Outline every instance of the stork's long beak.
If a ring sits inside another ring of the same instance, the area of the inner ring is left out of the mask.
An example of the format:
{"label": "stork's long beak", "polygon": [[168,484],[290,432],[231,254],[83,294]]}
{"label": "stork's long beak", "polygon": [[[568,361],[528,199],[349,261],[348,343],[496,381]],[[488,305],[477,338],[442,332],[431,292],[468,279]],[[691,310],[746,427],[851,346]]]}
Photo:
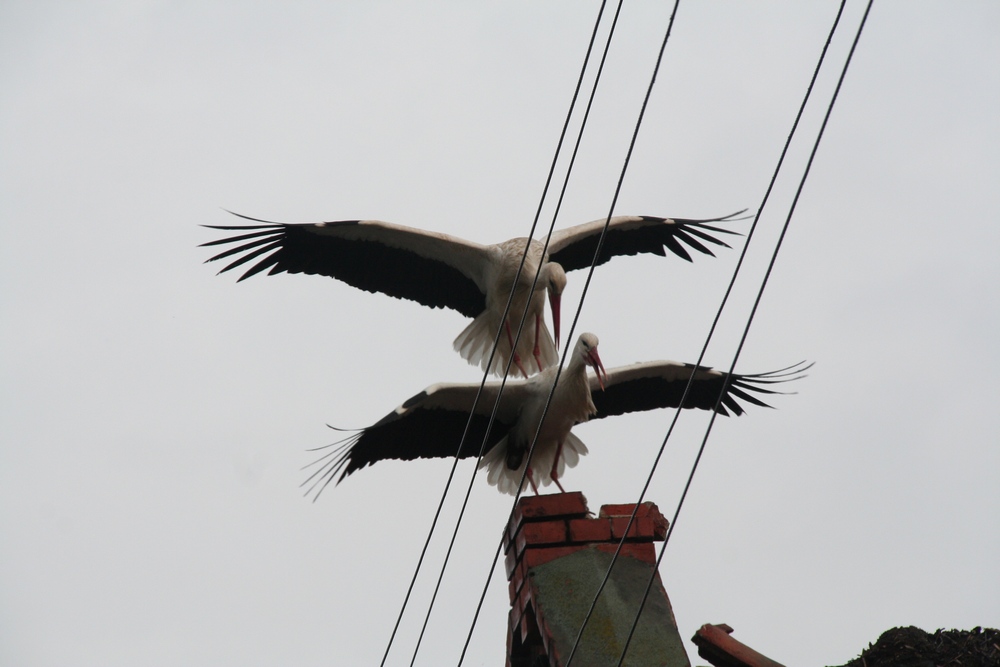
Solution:
{"label": "stork's long beak", "polygon": [[556,348],[559,349],[560,339],[560,311],[561,295],[550,290],[548,291],[550,307],[552,313],[554,334]]}
{"label": "stork's long beak", "polygon": [[605,388],[605,382],[607,378],[607,374],[605,369],[598,354],[596,346],[587,353],[587,363],[591,365],[594,369],[601,388],[603,391]]}

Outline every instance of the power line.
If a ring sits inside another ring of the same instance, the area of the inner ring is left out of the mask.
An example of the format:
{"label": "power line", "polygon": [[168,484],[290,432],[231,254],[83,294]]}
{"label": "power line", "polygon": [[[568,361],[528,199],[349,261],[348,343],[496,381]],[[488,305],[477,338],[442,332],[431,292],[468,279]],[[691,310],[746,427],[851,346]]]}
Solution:
{"label": "power line", "polygon": [[[541,254],[543,258],[547,252],[552,233],[561,208],[582,140],[583,134],[586,127],[610,47],[616,28],[622,5],[622,1],[620,0],[607,38],[599,67],[593,84],[588,102],[569,163],[557,203],[554,210],[552,221],[546,235]],[[461,508],[448,548],[431,601],[411,663],[411,667],[414,663],[419,645],[424,633],[446,569],[459,530],[464,516],[478,469],[478,465],[484,454],[490,431],[492,427],[501,396],[498,394],[477,458]],[[527,306],[522,314],[512,346],[516,347],[523,329],[528,311]],[[483,598],[481,598],[470,632],[469,639],[476,625]],[[565,352],[557,372],[552,391],[558,382],[558,377],[561,372],[562,364],[565,360]],[[531,290],[533,291],[541,269],[541,264],[535,274]],[[528,456],[529,462],[534,445],[534,440]],[[523,487],[524,478],[523,474],[519,486]],[[465,649],[459,662],[464,660]],[[501,394],[504,385],[501,383]],[[508,361],[508,369],[512,362]],[[551,400],[551,392],[548,399]],[[535,230],[533,225],[532,234]],[[571,328],[570,337],[573,333]],[[547,403],[545,409],[549,408]],[[515,497],[515,504],[517,497],[519,493]],[[467,641],[465,647],[469,646]],[[565,134],[565,125],[563,133]],[[495,556],[494,565],[496,561]],[[506,378],[505,374],[504,383]]]}
{"label": "power line", "polygon": [[[732,373],[741,353],[761,299],[809,173],[816,154],[866,22],[874,0],[869,0],[848,54],[807,162],[767,269],[764,276],[739,344],[728,373]],[[666,548],[705,447],[717,414],[713,412],[685,487],[648,582],[628,636],[617,664],[621,667],[657,572],[665,553]],[[721,393],[715,407],[722,401]]]}
{"label": "power line", "polygon": [[[831,41],[838,27],[847,0],[842,0],[812,76],[762,200],[749,231],[738,261],[694,367],[685,387],[680,403],[683,406],[691,389],[695,375],[694,369],[700,366],[703,360],[741,269],[758,224],[760,216],[768,201],[792,140],[795,134],[826,56]],[[603,579],[595,594],[579,630],[566,663],[567,667],[571,664],[599,598],[610,578],[611,573],[616,563],[627,535],[635,519],[639,504],[643,502],[668,441],[680,416],[682,408],[678,408],[664,437],[625,529]],[[667,540],[677,517],[676,512],[666,535]],[[720,392],[720,401],[727,388],[724,384]],[[717,414],[713,412],[712,420]]]}
{"label": "power line", "polygon": [[[503,330],[502,323],[497,331],[484,374],[456,451],[455,459],[446,481],[445,486],[408,588],[381,661],[380,667],[384,666],[400,625],[439,519],[460,459],[459,454],[463,447],[484,386],[492,365]],[[606,4],[606,0],[602,0],[571,102],[557,145],[528,238],[533,236],[555,169],[582,84]],[[501,320],[506,321],[531,243],[526,243]],[[495,416],[500,396],[510,368],[510,364],[513,358],[513,353],[504,370],[501,387],[490,420],[480,453],[480,458]],[[434,602],[433,597],[411,661],[415,660]],[[512,348],[514,352],[521,332],[527,311],[527,305]],[[539,266],[534,278],[532,289],[537,281],[541,266]],[[454,536],[447,552],[449,557],[454,540]],[[436,596],[441,579],[439,578],[434,594]],[[442,578],[447,562],[447,556],[441,574]]]}
{"label": "power line", "polygon": [[[675,0],[664,39],[661,44],[649,85],[645,94],[604,226],[596,247],[594,255],[574,318],[567,337],[568,342],[572,340],[603,245],[604,241],[628,168],[638,135],[672,28],[680,0]],[[541,417],[527,455],[527,459],[511,509],[508,523],[513,516],[524,485],[524,481],[531,461],[542,425],[545,419],[567,355],[571,346],[567,345],[565,349],[547,398]],[[472,624],[463,647],[458,666],[463,662],[483,604],[503,544],[501,540],[490,567],[488,576],[475,612]]]}

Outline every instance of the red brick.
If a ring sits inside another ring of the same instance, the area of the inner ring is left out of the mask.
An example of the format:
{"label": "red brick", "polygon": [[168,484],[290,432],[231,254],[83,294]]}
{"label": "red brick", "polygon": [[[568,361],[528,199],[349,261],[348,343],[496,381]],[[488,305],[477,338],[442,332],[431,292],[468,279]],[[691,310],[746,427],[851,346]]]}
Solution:
{"label": "red brick", "polygon": [[507,552],[504,558],[504,562],[505,570],[508,580],[512,578],[515,568],[519,560],[516,550],[512,549]]}
{"label": "red brick", "polygon": [[[628,539],[641,541],[650,540],[664,540],[668,529],[668,521],[661,516],[655,517],[648,516],[634,519],[628,530]],[[613,517],[610,519],[614,539],[621,540],[629,523],[629,517]]]}
{"label": "red brick", "polygon": [[[631,516],[636,504],[610,504],[602,506],[599,516],[604,517]],[[669,523],[659,510],[656,504],[649,501],[639,504],[636,514],[636,518],[649,517],[658,522],[662,521],[667,526]]]}
{"label": "red brick", "polygon": [[524,614],[526,601],[520,598],[522,597],[512,598],[511,605],[510,618],[514,623],[518,623]]}
{"label": "red brick", "polygon": [[[662,524],[664,533],[669,524],[669,522],[654,503],[648,501],[639,505],[638,509],[635,513],[636,518],[643,518],[648,517],[658,524]],[[600,516],[605,517],[619,517],[623,516],[628,517],[632,515],[634,504],[614,504],[601,506]]]}
{"label": "red brick", "polygon": [[517,574],[522,580],[526,582],[526,586],[530,582],[529,569],[529,565],[522,559],[518,565]]}
{"label": "red brick", "polygon": [[654,525],[654,535],[656,540],[661,540],[665,539],[670,523],[668,519],[662,514],[661,514],[656,506],[653,504],[651,510],[648,516]]}
{"label": "red brick", "polygon": [[509,577],[508,589],[509,591],[509,599],[513,601],[520,592],[524,584],[524,577]]}
{"label": "red brick", "polygon": [[[633,502],[628,504],[607,504],[602,506],[599,513],[599,517],[612,517],[631,516],[636,505]],[[650,502],[644,502],[639,505],[635,516],[640,517],[648,515],[652,505]]]}
{"label": "red brick", "polygon": [[535,522],[522,525],[516,539],[517,551],[522,553],[524,548],[539,545],[549,545],[564,544],[567,539],[566,522],[560,518],[559,520]]}
{"label": "red brick", "polygon": [[519,500],[515,514],[515,525],[525,520],[562,516],[571,516],[585,515],[589,512],[586,500],[581,492],[564,493],[524,497]]}
{"label": "red brick", "polygon": [[508,615],[508,620],[509,626],[514,626],[518,625],[523,615],[523,610],[516,604],[517,600],[513,600],[512,603],[511,609]]}
{"label": "red brick", "polygon": [[575,543],[607,542],[612,539],[610,521],[606,518],[585,518],[581,519],[570,519],[568,522],[568,538],[570,542]]}
{"label": "red brick", "polygon": [[505,552],[511,548],[516,540],[518,532],[522,526],[533,522],[560,517],[584,517],[589,513],[585,498],[581,492],[524,497],[519,500],[513,516],[507,528],[506,535]]}
{"label": "red brick", "polygon": [[523,610],[532,605],[533,595],[533,588],[529,585],[522,586],[522,588],[518,596],[518,606]]}
{"label": "red brick", "polygon": [[[620,556],[628,556],[652,564],[656,562],[656,552],[652,542],[642,542],[640,543],[627,543],[621,546]],[[617,544],[610,543],[594,545],[599,550],[608,553],[614,554],[617,548]]]}
{"label": "red brick", "polygon": [[509,525],[504,533],[504,538],[503,553],[506,554],[510,551],[513,546],[514,533],[511,531],[511,527]]}
{"label": "red brick", "polygon": [[646,515],[653,521],[656,528],[657,539],[663,539],[669,527],[669,521],[659,510],[657,506],[653,503],[650,502],[643,505],[649,505],[649,509]]}
{"label": "red brick", "polygon": [[614,539],[621,540],[625,532],[627,526],[628,528],[628,534],[627,536],[629,540],[652,540],[654,537],[654,525],[651,519],[647,517],[633,519],[629,527],[629,517],[612,517],[610,520],[612,528],[612,535]]}
{"label": "red brick", "polygon": [[524,561],[519,559],[514,567],[512,575],[509,577],[510,581],[521,582],[514,585],[521,587],[520,586],[529,584],[528,567]]}

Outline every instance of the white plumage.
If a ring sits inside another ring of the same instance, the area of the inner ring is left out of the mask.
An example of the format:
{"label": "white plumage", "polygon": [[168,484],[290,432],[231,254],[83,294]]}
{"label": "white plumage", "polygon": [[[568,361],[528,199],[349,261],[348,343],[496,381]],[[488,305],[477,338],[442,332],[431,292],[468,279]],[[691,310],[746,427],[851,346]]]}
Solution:
{"label": "white plumage", "polygon": [[[220,273],[242,266],[249,266],[239,281],[264,271],[315,274],[332,277],[364,290],[412,300],[431,307],[451,308],[474,319],[454,341],[454,348],[470,362],[501,376],[513,355],[512,375],[524,377],[554,364],[558,358],[560,297],[566,284],[566,271],[589,267],[594,260],[605,219],[598,220],[554,232],[546,254],[540,241],[518,238],[492,245],[483,245],[444,234],[373,220],[351,220],[300,224],[276,223],[240,216],[264,224],[209,227],[240,233],[202,245],[206,246],[233,245],[206,261],[234,258]],[[665,248],[687,261],[692,258],[685,246],[704,254],[713,255],[705,243],[729,247],[711,233],[730,234],[734,232],[708,224],[733,220],[735,215],[703,220],[676,219],[641,216],[611,217],[597,263],[602,264],[614,256],[647,253],[666,255]],[[528,251],[506,319],[502,317],[527,243]],[[555,338],[544,322],[544,292],[549,296]],[[524,327],[512,356],[513,344],[525,308]],[[494,363],[488,364],[493,342],[499,336]]]}
{"label": "white plumage", "polygon": [[[587,451],[586,446],[576,437],[569,438],[571,427],[588,420],[598,412],[591,398],[591,390],[587,375],[587,365],[593,367],[602,386],[604,369],[597,351],[598,337],[591,333],[585,333],[580,336],[554,391],[543,421],[546,402],[556,375],[557,367],[551,367],[527,381],[523,386],[518,419],[503,438],[480,462],[480,468],[486,468],[488,482],[502,492],[515,495],[527,464],[528,470],[524,476],[536,491],[538,484],[547,485],[553,481],[562,491],[559,477],[567,465],[572,468]],[[529,464],[528,453],[532,442],[538,433],[534,451]]]}
{"label": "white plumage", "polygon": [[[486,265],[486,307],[456,338],[453,345],[463,359],[486,370],[496,333],[503,327],[501,343],[488,370],[495,375],[502,376],[507,366],[522,313],[526,311],[522,334],[518,337],[511,372],[514,376],[526,376],[552,366],[558,362],[557,344],[544,321],[544,292],[548,293],[555,331],[558,337],[560,298],[567,282],[566,274],[558,263],[542,261],[543,244],[535,240],[530,241],[521,274],[511,298],[511,292],[527,239],[517,238],[489,247],[492,258]],[[535,288],[531,291],[531,283],[541,264],[541,268]],[[502,318],[509,298],[511,302],[506,323]],[[523,366],[528,359],[534,361],[534,368],[528,367]]]}
{"label": "white plumage", "polygon": [[[574,467],[588,451],[587,446],[571,432],[573,426],[584,421],[638,411],[682,406],[717,411],[723,415],[744,413],[741,402],[767,407],[755,394],[776,394],[769,386],[799,378],[809,366],[800,364],[773,372],[751,375],[731,374],[668,360],[638,363],[605,371],[597,351],[597,336],[582,333],[559,380],[543,422],[541,417],[557,370],[554,366],[527,380],[508,380],[500,394],[501,382],[485,382],[477,403],[480,384],[434,384],[409,399],[375,424],[346,439],[314,463],[319,467],[303,484],[318,495],[329,482],[341,480],[360,469],[386,459],[412,460],[417,458],[478,457],[483,452],[479,467],[486,470],[487,481],[503,493],[516,494],[536,431],[538,436],[527,479],[535,487],[559,482],[566,468]],[[597,375],[587,376],[587,366],[593,367]],[[487,430],[495,406],[495,420]]]}

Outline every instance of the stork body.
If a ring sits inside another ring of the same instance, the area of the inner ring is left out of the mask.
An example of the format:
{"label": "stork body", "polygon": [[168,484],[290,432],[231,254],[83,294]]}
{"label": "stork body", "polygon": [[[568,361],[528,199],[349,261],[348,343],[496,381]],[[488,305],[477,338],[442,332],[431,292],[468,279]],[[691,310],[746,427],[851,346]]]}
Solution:
{"label": "stork body", "polygon": [[[552,395],[552,399],[546,412],[546,401],[556,376],[557,366],[552,366],[525,383],[520,413],[505,437],[484,456],[479,467],[487,469],[487,480],[502,492],[514,495],[523,476],[527,479],[537,494],[536,470],[543,471],[540,480],[544,485],[553,482],[562,490],[558,480],[568,458],[574,466],[580,456],[587,453],[586,446],[569,432],[574,425],[589,420],[597,411],[592,400],[587,371],[588,364],[594,368],[599,380],[604,370],[597,352],[598,339],[594,334],[586,333],[581,335]],[[529,465],[527,455],[537,432],[537,443]]]}
{"label": "stork body", "polygon": [[[553,324],[558,336],[558,321],[559,298],[566,284],[566,277],[561,265],[543,260],[543,244],[535,240],[516,238],[487,248],[491,259],[485,264],[486,308],[454,339],[453,348],[468,362],[497,375],[503,375],[509,359],[509,351],[514,348],[512,374],[526,377],[551,366],[558,361],[557,344],[544,322],[544,296],[548,293],[553,314]],[[496,334],[502,328],[500,346],[490,365],[490,354]],[[525,311],[523,332],[518,338],[517,331],[521,316]],[[525,367],[525,359],[534,361],[534,368]],[[524,264],[519,277],[517,271],[524,254]],[[537,271],[538,277],[533,290],[531,284]],[[505,309],[509,315],[503,320]]]}
{"label": "stork body", "polygon": [[[419,302],[430,307],[451,308],[474,320],[455,339],[454,348],[469,362],[500,376],[512,358],[511,374],[526,377],[557,362],[560,297],[566,283],[565,271],[590,267],[606,221],[602,219],[554,232],[546,253],[540,241],[518,238],[492,245],[483,245],[444,234],[373,220],[352,220],[301,224],[277,223],[239,216],[263,224],[209,227],[238,233],[202,245],[206,246],[233,245],[206,261],[233,258],[219,273],[246,266],[241,281],[262,271],[316,274],[335,278],[361,289]],[[707,244],[729,247],[714,235],[735,233],[710,224],[729,221],[739,214],[703,220],[661,218],[645,216],[612,217],[596,264],[602,264],[615,256],[648,253],[666,255],[665,249],[690,262],[688,248],[714,257]],[[544,295],[547,291],[552,311],[554,339],[544,321]],[[500,335],[493,363],[489,363],[493,342]],[[506,319],[504,313],[516,277],[516,285]],[[524,332],[517,337],[518,326],[526,309]],[[527,243],[527,254],[519,276],[518,270]]]}
{"label": "stork body", "polygon": [[[487,481],[503,493],[516,494],[523,475],[535,487],[559,481],[566,467],[573,467],[588,450],[585,444],[570,431],[575,423],[638,411],[680,406],[688,380],[694,375],[683,408],[716,409],[721,415],[744,414],[742,402],[769,408],[756,394],[776,394],[770,385],[796,379],[809,367],[801,364],[782,370],[753,375],[728,374],[707,367],[668,361],[645,362],[604,371],[597,350],[597,338],[591,334],[582,334],[559,381],[540,430],[539,426],[555,373],[554,367],[527,380],[508,380],[500,394],[501,382],[485,382],[479,401],[475,400],[480,384],[436,384],[415,395],[378,422],[352,436],[316,462],[318,468],[305,483],[317,496],[330,481],[340,481],[359,469],[386,459],[412,460],[417,458],[476,457],[485,449],[479,466],[487,470]],[[536,431],[538,435],[528,474],[524,470]],[[486,430],[495,404],[496,412],[492,427]],[[587,376],[587,365],[594,367],[597,376]]]}

